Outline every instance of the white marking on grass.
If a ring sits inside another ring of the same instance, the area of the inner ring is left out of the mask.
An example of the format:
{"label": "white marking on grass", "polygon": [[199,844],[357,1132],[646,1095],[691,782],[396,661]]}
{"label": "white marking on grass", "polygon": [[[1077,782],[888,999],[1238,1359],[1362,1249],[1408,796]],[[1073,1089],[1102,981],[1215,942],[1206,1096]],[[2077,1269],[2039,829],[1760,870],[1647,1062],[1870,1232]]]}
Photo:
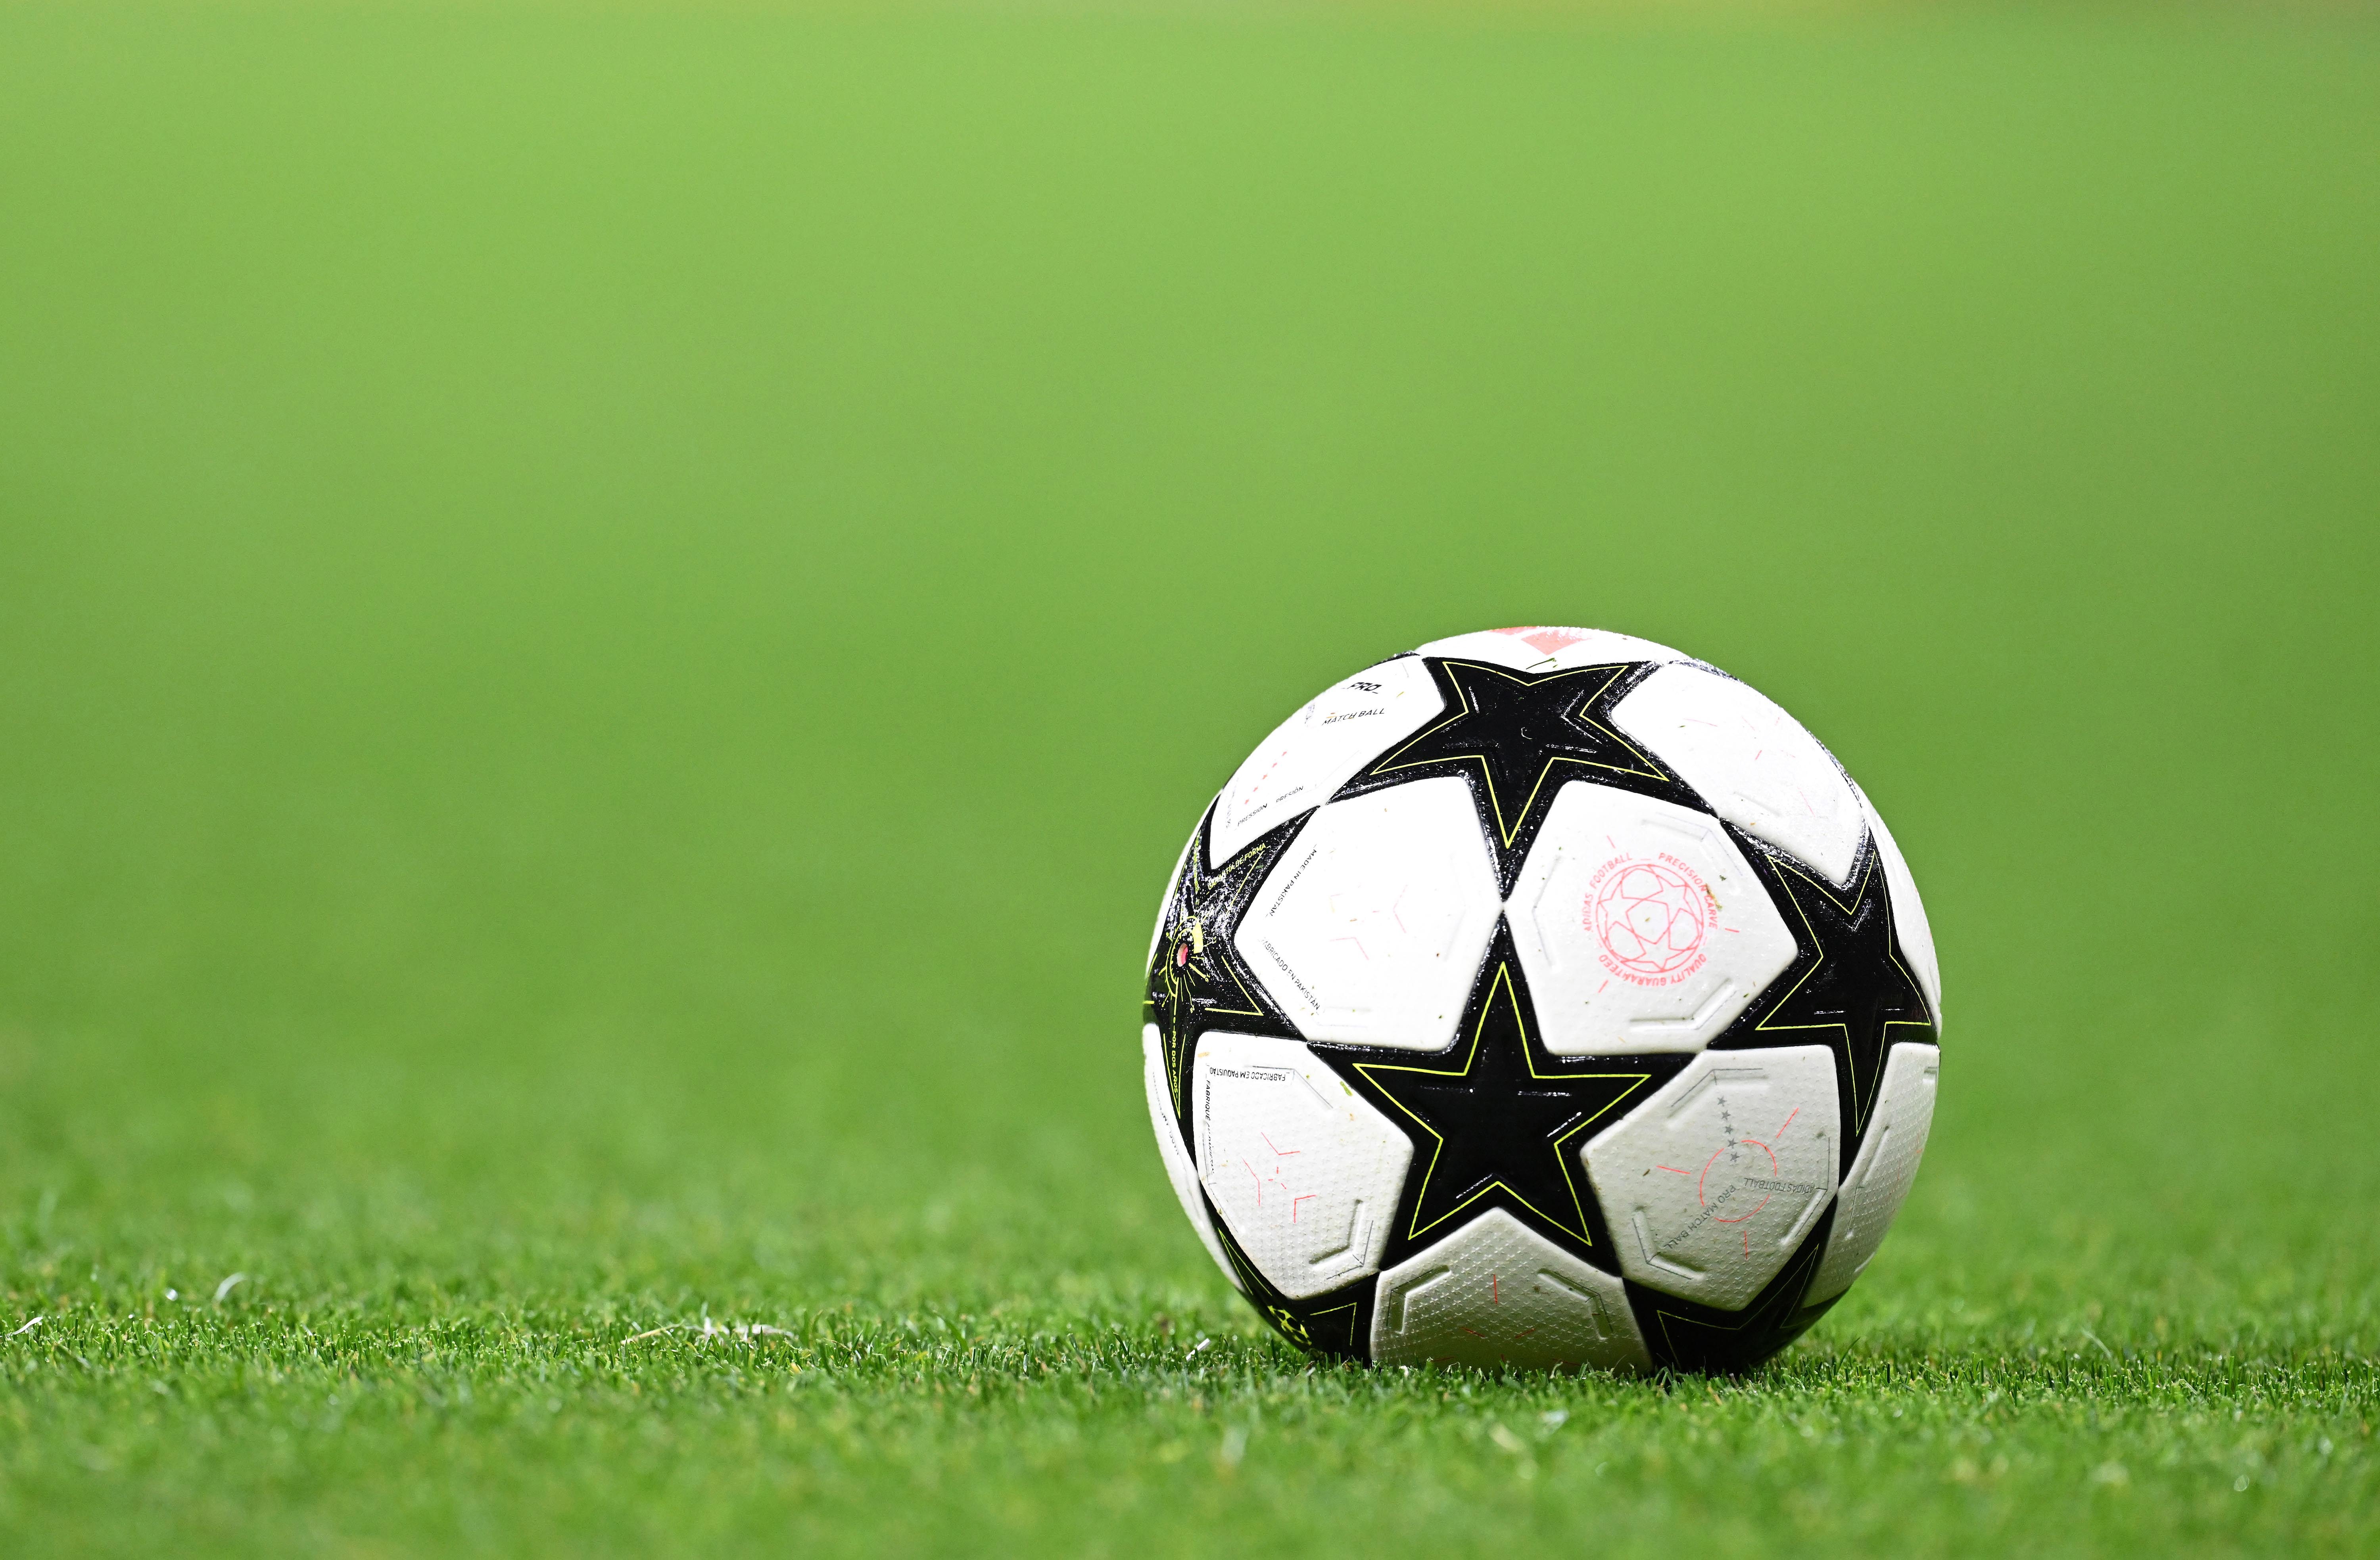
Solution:
{"label": "white marking on grass", "polygon": [[[792,1337],[796,1336],[792,1330],[763,1324],[721,1324],[709,1317],[707,1312],[699,1320],[699,1331],[694,1335],[698,1339],[732,1338],[747,1341],[770,1336]],[[623,1340],[625,1345],[689,1327],[689,1324],[671,1324],[636,1334]]]}
{"label": "white marking on grass", "polygon": [[248,1280],[249,1276],[243,1272],[236,1272],[223,1278],[213,1292],[213,1303],[221,1305],[236,1287]]}

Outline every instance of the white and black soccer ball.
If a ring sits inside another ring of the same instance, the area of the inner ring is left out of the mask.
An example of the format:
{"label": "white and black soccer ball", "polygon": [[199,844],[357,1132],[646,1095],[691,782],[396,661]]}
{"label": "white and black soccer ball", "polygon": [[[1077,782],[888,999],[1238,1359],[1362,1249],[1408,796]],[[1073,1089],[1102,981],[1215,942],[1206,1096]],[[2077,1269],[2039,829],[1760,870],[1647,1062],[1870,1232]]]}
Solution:
{"label": "white and black soccer ball", "polygon": [[1442,639],[1342,680],[1290,718],[1243,764],[1198,823],[1166,892],[1149,957],[1144,1041],[1147,1094],[1165,1166],[1190,1221],[1232,1284],[1292,1342],[1386,1364],[1433,1360],[1478,1366],[1742,1369],[1777,1351],[1814,1323],[1868,1264],[1911,1185],[1930,1126],[1938,1066],[1939,985],[1934,945],[1912,877],[1880,816],[1824,747],[1784,710],[1743,683],[1661,645],[1593,629],[1513,628]]}

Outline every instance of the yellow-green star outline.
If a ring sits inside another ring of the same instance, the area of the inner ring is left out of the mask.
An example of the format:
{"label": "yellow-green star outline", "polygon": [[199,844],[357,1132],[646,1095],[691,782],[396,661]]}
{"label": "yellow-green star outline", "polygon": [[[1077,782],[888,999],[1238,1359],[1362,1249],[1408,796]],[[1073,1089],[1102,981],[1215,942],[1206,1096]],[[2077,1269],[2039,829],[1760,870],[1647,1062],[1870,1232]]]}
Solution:
{"label": "yellow-green star outline", "polygon": [[[1387,1099],[1433,1140],[1431,1157],[1415,1200],[1415,1213],[1407,1239],[1418,1239],[1426,1230],[1435,1228],[1500,1188],[1514,1201],[1551,1224],[1574,1233],[1588,1245],[1593,1244],[1582,1200],[1564,1144],[1629,1097],[1649,1080],[1650,1073],[1539,1072],[1529,1047],[1526,1025],[1511,982],[1508,963],[1500,960],[1461,1069],[1435,1069],[1404,1064],[1354,1063],[1355,1067]],[[1498,1178],[1424,1226],[1419,1221],[1427,1189],[1444,1145],[1444,1136],[1401,1103],[1390,1090],[1379,1086],[1377,1072],[1402,1072],[1453,1078],[1467,1077],[1475,1062],[1488,1012],[1500,991],[1521,1030],[1524,1056],[1532,1077],[1540,1081],[1591,1079],[1633,1079],[1632,1086],[1550,1142],[1572,1198],[1577,1219],[1575,1227],[1544,1212]]]}
{"label": "yellow-green star outline", "polygon": [[[1531,679],[1489,663],[1448,659],[1443,665],[1488,672],[1523,686],[1604,671],[1610,674],[1565,715],[1594,728],[1633,755],[1645,768],[1631,768],[1559,755],[1549,756],[1514,822],[1507,827],[1491,768],[1483,755],[1462,756],[1479,766],[1502,843],[1509,850],[1555,764],[1567,763],[1666,782],[1671,779],[1624,736],[1580,711],[1604,694],[1633,663],[1579,668]],[[1447,678],[1463,707],[1410,739],[1369,771],[1373,776],[1433,763],[1462,761],[1453,756],[1399,764],[1395,761],[1421,741],[1475,712],[1467,692],[1459,679],[1451,675]]]}

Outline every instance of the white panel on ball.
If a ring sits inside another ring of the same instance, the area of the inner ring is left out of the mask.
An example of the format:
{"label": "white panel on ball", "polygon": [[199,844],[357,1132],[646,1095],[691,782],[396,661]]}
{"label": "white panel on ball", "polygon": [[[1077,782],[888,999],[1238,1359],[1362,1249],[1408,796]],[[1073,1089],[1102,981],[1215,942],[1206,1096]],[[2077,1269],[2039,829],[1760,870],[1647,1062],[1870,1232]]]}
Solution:
{"label": "white panel on ball", "polygon": [[1440,777],[1399,785],[1326,805],[1301,830],[1259,890],[1235,935],[1235,947],[1278,1006],[1307,1039],[1430,1051],[1449,1046],[1501,908],[1471,790],[1460,777]]}
{"label": "white panel on ball", "polygon": [[1170,1182],[1184,1212],[1211,1257],[1236,1288],[1245,1288],[1216,1237],[1205,1202],[1198,1190],[1196,1172],[1171,1107],[1160,1034],[1156,1025],[1144,1026],[1145,1085],[1148,1104],[1160,1153]]}
{"label": "white panel on ball", "polygon": [[1583,1155],[1629,1277],[1664,1292],[1723,1310],[1742,1309],[1776,1276],[1822,1212],[1836,1188],[1840,1115],[1834,1058],[1825,1046],[1703,1052],[1660,1091],[1588,1144]]}
{"label": "white panel on ball", "polygon": [[1938,1046],[1903,1043],[1891,1047],[1866,1135],[1843,1182],[1826,1254],[1804,1296],[1804,1304],[1824,1300],[1842,1293],[1872,1260],[1912,1183],[1930,1130],[1938,1077]]}
{"label": "white panel on ball", "polygon": [[1245,760],[1219,797],[1209,845],[1209,865],[1220,865],[1265,831],[1326,801],[1359,770],[1440,712],[1444,701],[1426,666],[1409,655],[1379,663],[1333,685],[1282,723]]}
{"label": "white panel on ball", "polygon": [[1930,925],[1908,865],[1881,816],[1864,792],[1853,782],[1872,837],[1875,840],[1884,867],[1893,912],[1896,940],[1901,956],[1925,994],[1938,1034],[1943,1019],[1938,963]]}
{"label": "white panel on ball", "polygon": [[1201,1181],[1244,1252],[1269,1281],[1290,1298],[1307,1299],[1377,1270],[1413,1152],[1409,1139],[1301,1044],[1285,1039],[1211,1033],[1202,1038],[1193,1072],[1192,1119]]}
{"label": "white panel on ball", "polygon": [[1722,818],[1810,865],[1838,885],[1846,883],[1858,860],[1865,816],[1847,777],[1820,744],[1786,711],[1747,684],[1709,670],[1672,665],[1657,671],[1612,707],[1614,722],[1689,783]]}
{"label": "white panel on ball", "polygon": [[1462,634],[1422,646],[1416,653],[1423,656],[1483,661],[1536,674],[1575,667],[1637,661],[1675,662],[1691,659],[1675,649],[1626,635],[1589,628],[1549,626],[1525,626]]}
{"label": "white panel on ball", "polygon": [[1548,1049],[1563,1056],[1698,1051],[1792,962],[1797,946],[1766,890],[1718,822],[1707,814],[1588,781],[1572,780],[1558,792],[1506,908]]}
{"label": "white panel on ball", "polygon": [[1650,1369],[1649,1357],[1620,1278],[1592,1267],[1526,1227],[1509,1213],[1495,1209],[1380,1276],[1371,1334],[1372,1357],[1379,1364],[1442,1363],[1533,1369],[1588,1366],[1629,1373]]}

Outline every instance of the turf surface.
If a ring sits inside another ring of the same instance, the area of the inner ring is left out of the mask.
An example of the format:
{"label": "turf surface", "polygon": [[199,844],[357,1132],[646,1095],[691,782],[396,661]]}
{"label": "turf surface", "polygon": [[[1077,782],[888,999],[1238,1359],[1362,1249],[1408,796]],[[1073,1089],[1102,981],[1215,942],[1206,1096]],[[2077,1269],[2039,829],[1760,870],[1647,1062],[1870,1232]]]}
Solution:
{"label": "turf surface", "polygon": [[[2380,497],[2380,29],[2358,20],[1884,15],[1803,22],[1139,15],[857,20],[710,11],[133,9],[103,4],[0,14],[0,1549],[64,1553],[2370,1553],[2380,1542],[2380,1158],[2373,1152],[2374,497]],[[1949,986],[1943,1107],[1918,1190],[1872,1272],[1810,1339],[1749,1380],[1641,1385],[1309,1368],[1241,1311],[1172,1206],[1138,1100],[1135,978],[1163,876],[1204,798],[1274,719],[1363,659],[1463,626],[1596,622],[1683,645],[1755,680],[1827,737],[1888,812],[1927,893]]]}

